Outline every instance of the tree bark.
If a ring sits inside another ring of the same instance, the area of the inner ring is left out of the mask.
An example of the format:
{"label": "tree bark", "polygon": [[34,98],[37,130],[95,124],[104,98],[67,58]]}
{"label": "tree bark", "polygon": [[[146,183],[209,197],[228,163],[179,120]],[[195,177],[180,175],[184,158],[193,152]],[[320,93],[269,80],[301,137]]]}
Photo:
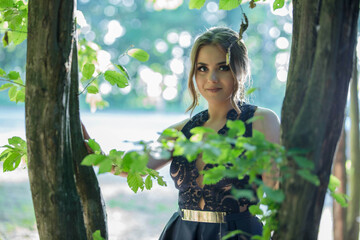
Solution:
{"label": "tree bark", "polygon": [[[80,165],[83,158],[88,154],[84,144],[84,140],[81,128],[78,93],[78,63],[77,54],[73,54],[72,65],[70,97],[70,130],[72,150],[72,158],[74,165],[75,171],[76,185],[81,201],[84,213],[84,217],[88,239],[92,239],[92,234],[97,230],[101,230],[101,235],[104,239],[108,239],[108,233],[107,228],[105,203],[104,203],[96,175],[92,167],[84,166]],[[74,52],[77,52],[76,41],[74,44]]]}
{"label": "tree bark", "polygon": [[[335,153],[333,167],[333,175],[339,179],[341,183],[337,191],[346,195],[346,170],[345,166],[346,160],[346,140],[345,142],[346,137],[344,125],[343,126],[341,135],[339,140],[337,146]],[[344,208],[338,203],[334,199],[333,204],[333,230],[334,240],[346,240],[345,236],[346,228],[346,208]]]}
{"label": "tree bark", "polygon": [[350,138],[350,157],[351,161],[350,176],[350,198],[349,205],[347,211],[347,220],[346,239],[359,239],[359,223],[357,219],[359,216],[360,193],[358,185],[360,181],[360,160],[359,127],[359,117],[358,94],[358,85],[357,62],[355,57],[353,72],[353,77],[350,83],[350,117],[351,121]]}
{"label": "tree bark", "polygon": [[75,34],[73,25],[74,15],[74,0],[29,0],[28,25],[26,87],[26,133],[29,164],[29,177],[34,207],[40,239],[87,239],[82,210],[75,183],[70,132],[69,98],[70,94],[72,55],[77,54],[72,47]]}
{"label": "tree bark", "polygon": [[[286,92],[282,110],[282,141],[286,149],[304,149],[308,151],[307,158],[314,162],[315,168],[313,172],[317,175],[320,181],[320,185],[316,186],[298,175],[294,175],[284,181],[282,186],[286,197],[279,211],[278,217],[279,227],[275,234],[273,239],[304,239],[308,240],[317,239],[319,224],[331,169],[332,161],[337,141],[339,137],[344,117],[344,111],[351,74],[353,58],[356,40],[359,5],[359,0],[345,0],[341,1],[333,0],[304,0],[293,2],[294,15],[291,55]],[[294,160],[289,159],[289,166],[295,166]]]}

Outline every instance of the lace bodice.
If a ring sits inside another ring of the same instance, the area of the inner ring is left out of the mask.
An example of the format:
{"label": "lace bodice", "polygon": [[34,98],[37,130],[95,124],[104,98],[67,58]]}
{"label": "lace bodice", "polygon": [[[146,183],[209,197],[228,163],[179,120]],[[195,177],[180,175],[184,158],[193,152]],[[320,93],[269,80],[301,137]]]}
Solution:
{"label": "lace bodice", "polygon": [[[178,201],[180,209],[186,209],[210,211],[220,211],[230,213],[236,213],[241,212],[240,208],[253,203],[246,199],[236,199],[231,194],[231,190],[233,187],[239,189],[253,189],[248,183],[248,176],[246,176],[241,180],[233,178],[225,178],[213,185],[205,185],[201,188],[196,181],[199,176],[199,172],[196,166],[196,161],[189,162],[184,156],[178,156],[173,158],[170,168],[170,174],[175,183],[175,187],[179,190],[179,197]],[[209,118],[208,110],[205,110],[192,117],[182,129],[183,134],[189,139],[191,136],[190,130],[195,127],[203,125]],[[240,106],[241,113],[239,119],[244,122],[253,116],[257,106],[247,104],[243,104]],[[234,120],[238,119],[238,113],[233,109],[228,112],[227,117],[228,120]],[[248,137],[252,136],[252,123],[246,124],[245,122],[246,130],[244,136]],[[228,129],[226,125],[217,132],[223,135],[227,133]],[[199,203],[202,197],[205,201],[205,205],[203,209],[200,208]],[[204,166],[204,170],[211,168],[211,163]]]}

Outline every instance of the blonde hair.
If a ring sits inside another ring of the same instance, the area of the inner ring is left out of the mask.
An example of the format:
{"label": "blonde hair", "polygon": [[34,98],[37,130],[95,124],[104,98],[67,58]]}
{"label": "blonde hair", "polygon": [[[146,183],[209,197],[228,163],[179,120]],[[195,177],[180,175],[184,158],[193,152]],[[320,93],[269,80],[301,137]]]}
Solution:
{"label": "blonde hair", "polygon": [[187,108],[186,112],[191,111],[191,115],[199,102],[198,95],[197,95],[193,79],[196,71],[196,63],[199,52],[201,48],[207,45],[215,45],[220,46],[226,54],[230,46],[230,69],[234,78],[234,90],[231,97],[231,104],[239,115],[241,112],[237,104],[239,100],[241,104],[245,99],[245,83],[248,79],[250,70],[249,67],[249,62],[247,50],[243,42],[239,39],[239,35],[231,29],[224,27],[213,27],[202,34],[196,39],[191,51],[190,60],[191,58],[191,67],[188,79],[188,87],[192,101],[191,105]]}

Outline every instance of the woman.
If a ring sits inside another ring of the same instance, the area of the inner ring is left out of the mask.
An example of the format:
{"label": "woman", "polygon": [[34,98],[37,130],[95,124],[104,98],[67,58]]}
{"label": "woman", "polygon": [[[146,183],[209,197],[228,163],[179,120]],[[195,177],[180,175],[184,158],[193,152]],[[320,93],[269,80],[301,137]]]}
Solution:
{"label": "woman", "polygon": [[[188,86],[193,100],[191,105],[187,110],[192,112],[198,104],[200,94],[208,103],[208,110],[203,111],[190,118],[171,126],[171,127],[183,132],[187,139],[191,137],[190,129],[199,126],[211,128],[221,134],[227,134],[226,123],[228,119],[233,120],[239,119],[245,121],[254,116],[261,116],[258,120],[252,123],[246,124],[245,137],[251,137],[253,128],[262,132],[267,140],[275,143],[279,143],[279,120],[275,113],[268,109],[258,107],[244,103],[244,84],[248,76],[249,63],[246,46],[238,39],[238,34],[229,28],[217,27],[208,30],[197,38],[191,51],[191,69],[188,80]],[[156,170],[171,162],[170,173],[175,183],[175,187],[179,190],[179,211],[174,214],[165,227],[159,239],[164,240],[211,240],[220,239],[228,232],[234,230],[242,230],[248,234],[237,235],[234,239],[249,239],[249,235],[262,235],[262,225],[258,218],[249,213],[248,208],[251,202],[246,199],[235,199],[231,194],[231,187],[239,189],[249,188],[247,176],[243,180],[225,178],[213,185],[204,185],[202,181],[203,177],[200,173],[201,170],[211,168],[211,164],[205,165],[200,155],[196,161],[189,162],[183,157],[175,157],[165,160],[149,159],[148,167]],[[262,176],[265,184],[274,187],[274,182],[270,176]],[[226,55],[229,51],[230,55],[230,64],[227,64]],[[127,176],[123,172],[121,176]],[[88,135],[85,130],[84,135]]]}
{"label": "woman", "polygon": [[[228,28],[216,27],[208,30],[197,38],[191,51],[191,69],[188,81],[188,85],[193,101],[188,110],[192,112],[199,102],[199,93],[208,103],[208,109],[197,114],[191,118],[176,124],[171,127],[183,132],[187,139],[191,137],[190,129],[199,126],[211,128],[221,134],[227,134],[226,121],[239,119],[245,121],[254,116],[260,116],[259,120],[246,125],[245,137],[251,137],[253,128],[262,132],[267,140],[275,143],[279,143],[279,120],[275,113],[270,110],[243,103],[244,99],[244,84],[248,76],[249,61],[246,48],[236,32]],[[171,161],[170,173],[179,192],[179,211],[174,214],[162,232],[159,240],[201,239],[208,240],[219,239],[228,232],[234,230],[241,230],[249,234],[238,235],[235,239],[248,239],[250,235],[262,235],[262,225],[259,219],[249,213],[248,206],[252,203],[245,199],[235,199],[231,194],[231,187],[247,188],[247,177],[241,180],[235,179],[224,179],[214,185],[202,185],[202,175],[198,173],[204,169],[211,168],[211,165],[205,165],[200,155],[197,160],[190,163],[183,157],[174,157],[169,160],[149,160],[148,168],[158,169]],[[268,185],[274,187],[275,183],[270,176],[266,175],[262,180]],[[226,53],[230,52],[230,64],[227,66]]]}

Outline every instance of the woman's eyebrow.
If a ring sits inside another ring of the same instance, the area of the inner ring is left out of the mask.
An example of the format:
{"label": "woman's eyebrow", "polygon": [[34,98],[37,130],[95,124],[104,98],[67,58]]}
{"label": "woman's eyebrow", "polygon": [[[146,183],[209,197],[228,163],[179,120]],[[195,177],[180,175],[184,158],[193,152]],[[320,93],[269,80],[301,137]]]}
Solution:
{"label": "woman's eyebrow", "polygon": [[[206,65],[206,66],[209,64],[201,62],[197,62],[197,65]],[[226,61],[223,61],[216,64],[217,65],[221,65],[226,64]]]}

